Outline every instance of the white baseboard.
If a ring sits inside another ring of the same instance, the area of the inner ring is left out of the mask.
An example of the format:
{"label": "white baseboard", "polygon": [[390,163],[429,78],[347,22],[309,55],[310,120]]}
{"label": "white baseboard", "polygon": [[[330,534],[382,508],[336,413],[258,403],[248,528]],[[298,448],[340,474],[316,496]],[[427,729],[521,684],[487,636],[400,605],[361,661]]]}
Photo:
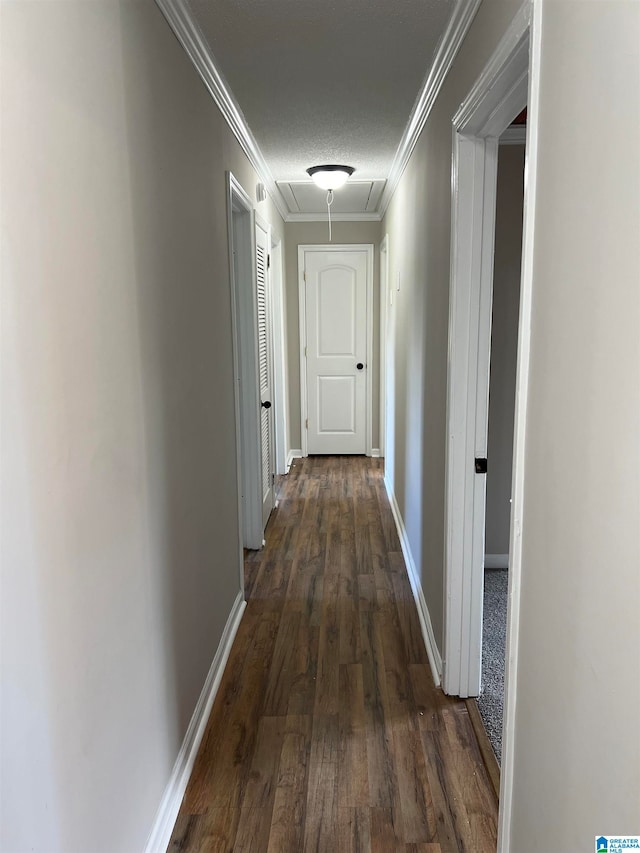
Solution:
{"label": "white baseboard", "polygon": [[372,448],[371,453],[371,457],[374,458],[379,458],[381,457],[381,453],[380,448]]}
{"label": "white baseboard", "polygon": [[294,459],[299,458],[303,458],[303,454],[301,449],[290,449],[287,455],[286,467],[287,473],[288,473],[292,463]]}
{"label": "white baseboard", "polygon": [[418,572],[411,551],[407,533],[397,503],[394,492],[385,477],[385,484],[402,549],[413,594],[417,609],[423,637],[435,685],[440,686],[442,674],[442,658],[436,643],[429,612],[424,596]]}
{"label": "white baseboard", "polygon": [[241,591],[239,592],[231,610],[218,647],[206,679],[162,799],[150,834],[145,849],[145,853],[165,853],[169,843],[186,788],[189,780],[217,691],[246,605]]}
{"label": "white baseboard", "polygon": [[485,554],[484,559],[484,569],[508,569],[509,557],[508,553],[504,554]]}

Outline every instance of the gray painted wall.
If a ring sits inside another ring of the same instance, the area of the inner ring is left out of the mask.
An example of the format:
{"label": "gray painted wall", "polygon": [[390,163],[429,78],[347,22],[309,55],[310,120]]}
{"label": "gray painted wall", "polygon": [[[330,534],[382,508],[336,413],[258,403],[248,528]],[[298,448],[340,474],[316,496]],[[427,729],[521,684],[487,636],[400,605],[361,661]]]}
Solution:
{"label": "gray painted wall", "polygon": [[387,461],[392,453],[393,487],[428,606],[437,644],[442,651],[444,586],[443,579],[446,404],[449,308],[452,117],[476,80],[516,11],[516,4],[499,0],[486,0],[481,5],[434,106],[384,218],[381,233],[389,233],[389,266],[391,283],[400,275],[400,291],[396,293],[391,315],[395,380],[394,444],[386,448]]}
{"label": "gray painted wall", "polygon": [[522,224],[524,185],[524,145],[503,145],[499,147],[498,165],[491,344],[488,446],[488,468],[486,492],[485,554],[506,555],[509,551],[510,508],[515,397],[520,276],[522,243]]}
{"label": "gray painted wall", "polygon": [[[286,223],[285,228],[286,241],[285,262],[287,365],[289,401],[289,449],[301,449],[300,355],[298,250],[299,245],[328,244],[328,225],[325,221],[304,223]],[[378,412],[379,403],[379,246],[381,235],[380,222],[333,222],[332,227],[332,244],[374,244],[373,350],[374,354],[372,439],[374,448],[379,446]]]}
{"label": "gray painted wall", "polygon": [[[540,82],[540,107],[530,105],[529,120],[538,127],[539,151],[534,232],[533,307],[526,446],[521,600],[514,760],[513,823],[503,850],[524,853],[544,848],[566,851],[586,850],[597,833],[637,832],[640,756],[636,709],[640,706],[640,379],[640,159],[640,54],[640,5],[633,1],[577,3],[569,0],[536,0],[542,15],[541,54],[535,66]],[[395,341],[395,398],[394,489],[440,648],[443,630],[443,521],[451,195],[451,118],[479,75],[519,6],[515,2],[484,0],[453,65],[382,223],[390,238],[391,281],[399,271],[402,285],[393,314]]]}
{"label": "gray painted wall", "polygon": [[[9,851],[129,851],[142,850],[240,584],[225,168],[233,169],[251,195],[257,178],[153,1],[2,3],[2,462],[2,723],[0,848]],[[264,203],[261,210],[282,232],[282,225]]]}
{"label": "gray painted wall", "polygon": [[640,792],[640,653],[640,158],[640,3],[545,1],[542,5],[539,108],[528,115],[537,125],[539,144],[535,201],[532,311],[522,539],[522,581],[518,659],[513,824],[509,850],[528,853],[543,847],[565,851],[587,850],[597,834],[638,833]]}

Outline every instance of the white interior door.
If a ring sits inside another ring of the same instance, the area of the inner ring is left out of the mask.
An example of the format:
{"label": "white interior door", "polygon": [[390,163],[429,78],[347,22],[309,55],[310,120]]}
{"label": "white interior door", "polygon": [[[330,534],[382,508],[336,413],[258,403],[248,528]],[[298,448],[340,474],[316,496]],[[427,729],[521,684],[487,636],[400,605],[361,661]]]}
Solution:
{"label": "white interior door", "polygon": [[305,319],[307,415],[307,452],[314,454],[363,454],[367,453],[368,357],[368,268],[370,256],[367,246],[356,250],[341,247],[337,249],[304,250]]}
{"label": "white interior door", "polygon": [[274,490],[272,380],[271,361],[269,278],[269,231],[256,219],[255,233],[256,251],[256,277],[257,299],[259,391],[261,407],[260,412],[261,473],[262,491],[262,521],[264,529],[275,502]]}

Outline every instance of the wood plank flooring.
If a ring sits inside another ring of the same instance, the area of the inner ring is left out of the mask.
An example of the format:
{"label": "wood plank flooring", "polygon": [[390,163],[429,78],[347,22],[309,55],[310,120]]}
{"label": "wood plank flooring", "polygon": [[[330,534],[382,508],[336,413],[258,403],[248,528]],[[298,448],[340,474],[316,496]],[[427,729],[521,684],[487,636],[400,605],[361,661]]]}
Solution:
{"label": "wood plank flooring", "polygon": [[265,549],[248,554],[245,563],[247,604],[169,846],[169,851],[266,851],[270,853],[341,853],[403,851],[407,853],[493,853],[496,848],[497,803],[464,701],[450,699],[434,687],[399,542],[383,484],[381,461],[358,457],[311,457],[297,461],[280,485],[279,504],[268,524]]}

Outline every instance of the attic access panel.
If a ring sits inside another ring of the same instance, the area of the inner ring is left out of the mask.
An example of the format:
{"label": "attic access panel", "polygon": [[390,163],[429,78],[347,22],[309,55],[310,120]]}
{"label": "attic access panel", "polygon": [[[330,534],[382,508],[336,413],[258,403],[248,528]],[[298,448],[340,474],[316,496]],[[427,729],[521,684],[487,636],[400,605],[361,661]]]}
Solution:
{"label": "attic access panel", "polygon": [[[358,181],[350,180],[342,187],[334,192],[334,199],[331,209],[332,214],[352,214],[375,213],[383,189],[385,184],[385,180],[367,181]],[[327,193],[311,181],[278,182],[278,186],[282,192],[291,213],[314,214],[326,213],[327,207],[326,201]]]}

